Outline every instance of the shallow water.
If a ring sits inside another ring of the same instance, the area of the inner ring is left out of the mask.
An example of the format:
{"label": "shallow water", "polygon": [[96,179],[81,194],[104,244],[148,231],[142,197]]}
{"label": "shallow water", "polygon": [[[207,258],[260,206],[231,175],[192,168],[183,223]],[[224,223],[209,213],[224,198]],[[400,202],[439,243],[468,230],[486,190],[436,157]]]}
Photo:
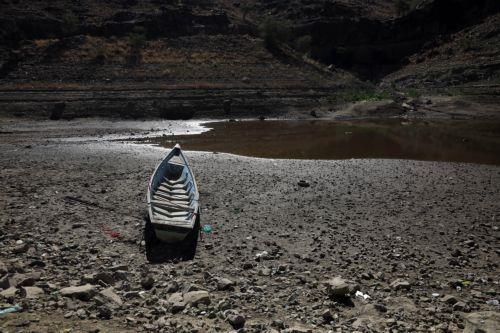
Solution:
{"label": "shallow water", "polygon": [[265,121],[241,121],[208,123],[204,125],[212,130],[196,135],[164,136],[146,140],[150,143],[155,143],[169,148],[178,142],[187,150],[193,150],[234,153],[239,155],[270,158],[317,159],[383,158],[465,162],[500,165],[500,122],[454,121],[403,121],[399,120],[365,121],[285,120],[267,120]]}

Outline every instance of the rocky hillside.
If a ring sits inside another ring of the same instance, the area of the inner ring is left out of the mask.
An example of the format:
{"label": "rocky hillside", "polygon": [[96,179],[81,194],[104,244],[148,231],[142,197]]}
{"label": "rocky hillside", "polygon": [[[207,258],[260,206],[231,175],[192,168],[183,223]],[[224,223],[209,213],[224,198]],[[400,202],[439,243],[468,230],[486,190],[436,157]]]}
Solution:
{"label": "rocky hillside", "polygon": [[[60,0],[50,2],[15,0],[2,0],[0,15],[0,113],[46,116],[62,108],[66,117],[96,115],[192,117],[197,116],[257,115],[255,109],[265,114],[329,107],[338,91],[374,90],[378,89],[406,91],[415,88],[434,91],[437,87],[460,86],[459,93],[470,91],[472,86],[482,85],[481,94],[494,95],[498,78],[498,16],[500,2],[493,0],[425,0],[420,1],[360,0],[229,1],[221,0],[191,1],[82,0],[77,2]],[[480,62],[473,61],[476,56],[482,57]]]}

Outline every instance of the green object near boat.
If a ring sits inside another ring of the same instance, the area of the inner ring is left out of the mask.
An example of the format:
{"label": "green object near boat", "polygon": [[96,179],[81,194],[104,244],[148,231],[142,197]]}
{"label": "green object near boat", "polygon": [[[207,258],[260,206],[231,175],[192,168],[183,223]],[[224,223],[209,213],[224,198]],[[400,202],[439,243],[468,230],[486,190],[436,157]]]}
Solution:
{"label": "green object near boat", "polygon": [[203,224],[202,231],[202,232],[207,233],[211,233],[213,229],[212,226],[211,226],[207,224],[205,224],[204,226]]}

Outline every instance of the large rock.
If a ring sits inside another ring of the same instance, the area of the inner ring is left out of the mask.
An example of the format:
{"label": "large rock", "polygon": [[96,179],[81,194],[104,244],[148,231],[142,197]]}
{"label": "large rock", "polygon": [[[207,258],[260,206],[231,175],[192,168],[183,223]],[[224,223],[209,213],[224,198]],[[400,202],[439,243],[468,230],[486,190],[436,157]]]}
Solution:
{"label": "large rock", "polygon": [[203,291],[199,290],[201,291],[196,291],[188,292],[183,295],[184,302],[192,306],[195,306],[199,304],[206,304],[206,305],[210,304],[210,296],[208,292],[207,291]]}
{"label": "large rock", "polygon": [[9,288],[4,290],[0,292],[0,295],[6,298],[14,297],[16,295],[17,289],[18,288],[12,287]]}
{"label": "large rock", "polygon": [[0,275],[6,274],[8,272],[8,268],[6,264],[2,261],[0,261]]}
{"label": "large rock", "polygon": [[234,313],[236,314],[230,314],[227,316],[227,320],[234,329],[240,329],[244,327],[246,321],[245,317],[240,314]]}
{"label": "large rock", "polygon": [[106,289],[105,289],[98,293],[102,296],[107,300],[118,305],[122,305],[123,303],[123,302],[120,297],[120,296],[115,293],[113,288],[111,287]]}
{"label": "large rock", "polygon": [[328,295],[331,297],[344,297],[349,294],[349,286],[346,282],[345,280],[340,277],[335,277],[335,278],[325,281],[324,283],[326,286]]}
{"label": "large rock", "polygon": [[463,333],[493,333],[500,332],[500,313],[491,311],[485,311],[483,312],[478,312],[469,314],[464,316],[465,322],[465,327]]}
{"label": "large rock", "polygon": [[223,291],[228,290],[232,290],[235,284],[232,280],[226,278],[220,277],[222,278],[216,278],[217,288],[218,290]]}
{"label": "large rock", "polygon": [[5,277],[0,278],[0,289],[8,289],[10,287],[10,283],[9,279],[7,275],[3,276]]}
{"label": "large rock", "polygon": [[44,290],[38,287],[22,287],[21,290],[21,295],[26,298],[29,299],[35,299],[43,295],[44,294]]}
{"label": "large rock", "polygon": [[11,286],[21,287],[22,286],[33,286],[36,282],[40,280],[41,274],[38,272],[30,272],[32,273],[22,274],[15,274],[9,279],[10,285]]}
{"label": "large rock", "polygon": [[404,289],[407,290],[411,288],[411,284],[407,281],[400,279],[396,279],[390,284],[391,288],[396,290],[400,290]]}
{"label": "large rock", "polygon": [[81,300],[86,301],[90,300],[96,293],[96,286],[88,284],[85,285],[69,287],[61,289],[60,292],[61,295],[67,297],[76,298]]}

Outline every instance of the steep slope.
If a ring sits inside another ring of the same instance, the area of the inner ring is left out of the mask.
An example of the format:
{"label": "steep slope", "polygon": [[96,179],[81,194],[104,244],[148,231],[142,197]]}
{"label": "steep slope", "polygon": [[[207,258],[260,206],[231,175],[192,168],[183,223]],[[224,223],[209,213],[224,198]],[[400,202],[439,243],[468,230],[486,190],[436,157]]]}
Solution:
{"label": "steep slope", "polygon": [[475,26],[464,29],[455,34],[434,41],[421,51],[409,57],[409,64],[384,78],[381,84],[386,87],[395,87],[399,89],[420,89],[457,94],[464,94],[485,101],[485,98],[492,99],[500,95],[500,13],[487,18],[481,23]]}

